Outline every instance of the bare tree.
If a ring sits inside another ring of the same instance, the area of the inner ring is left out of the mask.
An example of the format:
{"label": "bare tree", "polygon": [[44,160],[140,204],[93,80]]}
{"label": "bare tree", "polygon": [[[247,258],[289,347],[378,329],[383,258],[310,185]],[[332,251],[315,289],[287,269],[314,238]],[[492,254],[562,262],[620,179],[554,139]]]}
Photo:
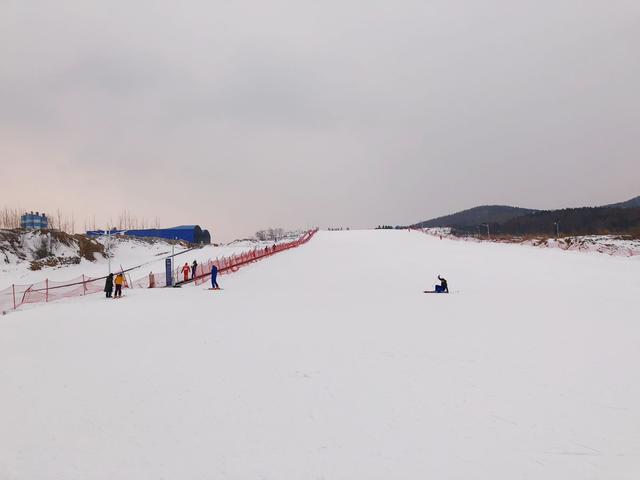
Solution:
{"label": "bare tree", "polygon": [[5,207],[0,213],[0,228],[11,229],[19,228],[20,224],[21,210]]}
{"label": "bare tree", "polygon": [[273,241],[275,242],[285,237],[286,233],[285,233],[284,229],[277,227],[279,228],[270,228],[256,232],[255,238],[260,241]]}
{"label": "bare tree", "polygon": [[[148,228],[152,228],[152,223],[143,217],[139,220],[137,216],[125,209],[117,216],[117,223],[114,223],[113,216],[109,218],[107,228],[127,229]],[[76,225],[75,212],[71,211],[70,217],[58,208],[54,213],[48,216],[48,228],[63,231],[68,233],[75,234]],[[20,228],[20,220],[24,211],[17,208],[3,207],[0,210],[0,228],[7,229],[11,229]],[[80,225],[84,225],[84,232],[88,231],[89,227],[94,231],[101,225],[96,223],[96,217],[93,215],[79,220]],[[160,218],[156,216],[153,221],[153,227],[160,228],[161,224]]]}

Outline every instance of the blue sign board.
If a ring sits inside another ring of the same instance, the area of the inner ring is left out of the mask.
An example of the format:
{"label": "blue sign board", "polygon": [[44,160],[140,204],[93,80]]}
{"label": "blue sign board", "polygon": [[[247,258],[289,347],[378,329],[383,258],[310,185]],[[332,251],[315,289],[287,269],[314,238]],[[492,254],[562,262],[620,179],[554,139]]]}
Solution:
{"label": "blue sign board", "polygon": [[166,286],[171,286],[173,285],[172,276],[172,259],[168,257],[165,261],[166,281]]}

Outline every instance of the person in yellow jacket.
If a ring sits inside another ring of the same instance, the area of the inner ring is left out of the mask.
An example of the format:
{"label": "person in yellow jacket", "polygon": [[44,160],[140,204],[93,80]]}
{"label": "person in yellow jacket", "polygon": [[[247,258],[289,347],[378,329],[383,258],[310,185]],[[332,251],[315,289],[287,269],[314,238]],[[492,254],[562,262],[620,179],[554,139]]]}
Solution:
{"label": "person in yellow jacket", "polygon": [[114,298],[118,298],[122,296],[122,288],[125,282],[125,278],[122,272],[116,275],[115,280],[115,289]]}

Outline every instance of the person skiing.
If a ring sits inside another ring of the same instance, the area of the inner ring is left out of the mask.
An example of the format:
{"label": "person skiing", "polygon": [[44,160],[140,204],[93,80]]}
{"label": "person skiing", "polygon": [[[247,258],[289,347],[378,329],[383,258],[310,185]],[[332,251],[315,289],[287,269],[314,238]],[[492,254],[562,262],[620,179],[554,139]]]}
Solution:
{"label": "person skiing", "polygon": [[191,267],[192,274],[192,279],[195,279],[196,277],[196,273],[197,265],[198,265],[196,260],[194,260]]}
{"label": "person skiing", "polygon": [[184,281],[187,281],[189,276],[190,268],[187,262],[186,264],[186,261],[182,269],[183,274],[184,278]]}
{"label": "person skiing", "polygon": [[220,288],[217,282],[217,278],[218,270],[217,266],[213,263],[211,270],[211,281],[212,289],[220,289]]}
{"label": "person skiing", "polygon": [[149,287],[147,288],[156,288],[155,277],[153,273],[154,272],[150,272],[149,275]]}
{"label": "person skiing", "polygon": [[438,276],[439,281],[440,279],[441,285],[439,286],[440,288],[440,293],[449,293],[447,280],[439,275]]}
{"label": "person skiing", "polygon": [[119,272],[115,278],[115,289],[114,298],[120,298],[122,295],[122,287],[125,282],[124,276],[122,272]]}
{"label": "person skiing", "polygon": [[113,289],[114,283],[114,276],[111,272],[106,278],[104,290],[106,293],[106,298],[111,298],[112,296]]}

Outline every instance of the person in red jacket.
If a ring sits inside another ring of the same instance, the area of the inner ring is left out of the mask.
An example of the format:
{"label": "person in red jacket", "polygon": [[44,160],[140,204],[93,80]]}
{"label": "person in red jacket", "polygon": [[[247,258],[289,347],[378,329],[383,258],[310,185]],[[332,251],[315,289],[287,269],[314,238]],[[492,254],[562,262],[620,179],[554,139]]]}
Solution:
{"label": "person in red jacket", "polygon": [[185,263],[182,269],[182,270],[184,277],[184,281],[187,281],[189,276],[190,268],[188,264],[189,263]]}

